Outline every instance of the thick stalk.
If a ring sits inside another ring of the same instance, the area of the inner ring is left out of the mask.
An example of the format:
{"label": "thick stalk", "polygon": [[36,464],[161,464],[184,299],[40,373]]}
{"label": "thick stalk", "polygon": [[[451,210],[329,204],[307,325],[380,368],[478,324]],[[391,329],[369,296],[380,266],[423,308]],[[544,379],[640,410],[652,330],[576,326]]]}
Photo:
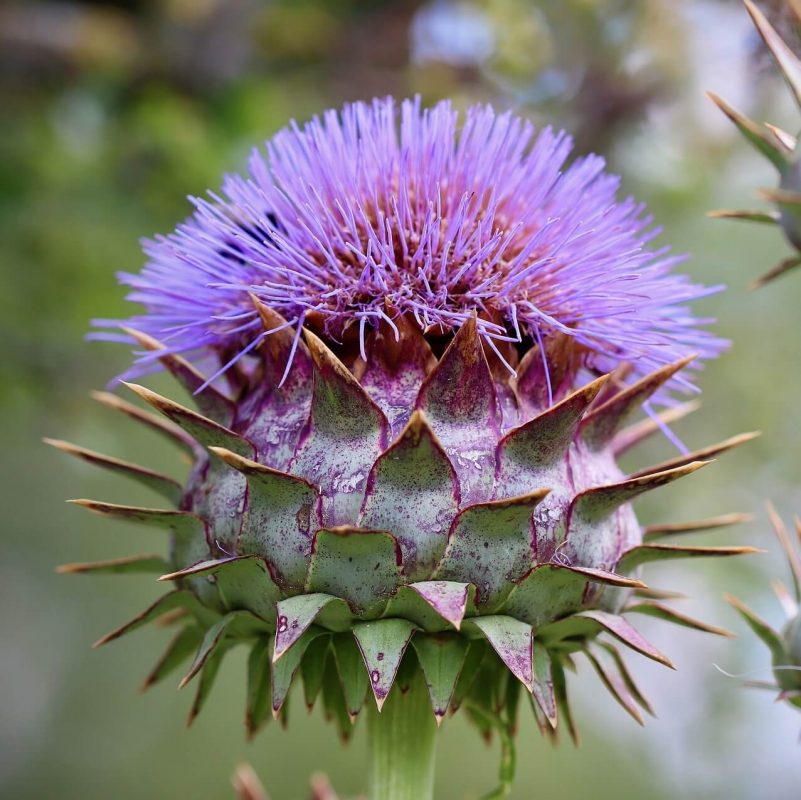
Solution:
{"label": "thick stalk", "polygon": [[370,702],[368,719],[369,755],[368,792],[369,800],[432,800],[433,792],[436,737],[437,730],[424,681],[417,674],[406,694],[394,687],[380,713]]}

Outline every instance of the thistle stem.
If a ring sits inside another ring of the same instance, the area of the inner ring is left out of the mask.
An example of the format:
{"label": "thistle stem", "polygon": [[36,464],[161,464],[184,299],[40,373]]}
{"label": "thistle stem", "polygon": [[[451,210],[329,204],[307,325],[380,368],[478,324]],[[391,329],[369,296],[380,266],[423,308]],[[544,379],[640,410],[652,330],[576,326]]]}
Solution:
{"label": "thistle stem", "polygon": [[403,693],[395,685],[380,712],[370,703],[368,722],[369,756],[368,781],[368,800],[432,800],[433,794],[436,739],[437,730],[426,688],[421,676],[417,674],[408,691]]}

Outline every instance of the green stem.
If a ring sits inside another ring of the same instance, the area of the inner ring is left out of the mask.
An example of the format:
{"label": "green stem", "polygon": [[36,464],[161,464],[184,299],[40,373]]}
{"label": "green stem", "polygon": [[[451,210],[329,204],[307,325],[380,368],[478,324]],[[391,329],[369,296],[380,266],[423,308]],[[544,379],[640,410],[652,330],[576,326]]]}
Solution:
{"label": "green stem", "polygon": [[417,675],[406,694],[394,687],[380,712],[370,703],[368,722],[369,754],[368,789],[369,800],[433,800],[436,735],[437,730],[426,687],[421,676]]}

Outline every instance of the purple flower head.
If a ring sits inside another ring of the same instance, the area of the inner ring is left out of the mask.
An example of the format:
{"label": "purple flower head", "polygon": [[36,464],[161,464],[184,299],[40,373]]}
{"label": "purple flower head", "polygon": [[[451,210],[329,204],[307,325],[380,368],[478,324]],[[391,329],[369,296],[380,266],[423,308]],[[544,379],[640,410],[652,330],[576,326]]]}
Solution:
{"label": "purple flower head", "polygon": [[[253,349],[267,335],[250,295],[280,314],[297,333],[312,318],[334,342],[349,329],[357,330],[362,349],[368,328],[399,314],[412,316],[423,329],[453,330],[475,312],[485,343],[499,353],[499,342],[541,342],[565,333],[584,346],[586,366],[605,372],[626,360],[640,374],[692,353],[714,358],[726,344],[698,326],[708,321],[695,318],[685,304],[718,290],[698,285],[672,270],[684,259],[650,244],[658,233],[640,203],[616,199],[620,179],[604,172],[604,160],[593,154],[566,164],[572,141],[564,132],[541,129],[510,113],[496,114],[490,106],[473,106],[461,119],[448,101],[425,110],[417,100],[382,99],[329,111],[302,127],[292,123],[251,155],[246,176],[227,175],[221,193],[193,199],[195,213],[172,233],[144,243],[149,261],[140,274],[121,274],[120,281],[132,288],[128,298],[147,309],[123,323],[165,342],[170,350],[197,359],[214,354],[222,364]],[[153,361],[153,353],[139,355],[139,368]]]}

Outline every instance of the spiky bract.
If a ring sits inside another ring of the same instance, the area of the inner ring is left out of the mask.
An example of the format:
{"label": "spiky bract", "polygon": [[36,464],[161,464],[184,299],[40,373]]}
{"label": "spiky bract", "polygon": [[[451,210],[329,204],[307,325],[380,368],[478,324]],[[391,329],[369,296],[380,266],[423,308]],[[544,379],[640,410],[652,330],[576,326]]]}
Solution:
{"label": "spiky bract", "polygon": [[[251,157],[247,176],[229,175],[219,195],[194,199],[195,213],[173,233],[144,244],[150,260],[140,274],[122,274],[121,281],[132,288],[129,298],[147,309],[124,323],[164,341],[171,351],[202,358],[211,347],[233,360],[267,336],[249,295],[281,314],[294,332],[304,324],[334,341],[357,337],[364,355],[365,331],[400,314],[415,319],[422,329],[453,332],[476,311],[481,337],[502,356],[508,342],[530,343],[567,334],[583,345],[586,365],[603,373],[628,360],[639,375],[689,355],[715,356],[725,343],[699,327],[704,321],[694,317],[685,304],[718,289],[697,285],[673,269],[684,258],[650,245],[657,233],[640,203],[616,198],[620,179],[604,172],[603,158],[592,155],[567,163],[572,141],[564,132],[540,131],[511,113],[497,114],[488,106],[471,107],[462,120],[447,101],[425,110],[416,99],[397,105],[390,99],[352,105],[280,132]],[[143,354],[140,368],[152,363],[153,355]],[[100,320],[99,325],[119,326],[120,322]]]}
{"label": "spiky bract", "polygon": [[[801,710],[801,608],[801,558],[798,551],[798,543],[793,541],[794,537],[787,529],[782,520],[772,505],[768,504],[767,508],[771,525],[786,555],[790,571],[792,591],[788,589],[783,582],[777,579],[773,583],[774,590],[787,619],[781,631],[777,631],[737,598],[729,596],[728,600],[752,630],[770,650],[775,684],[752,682],[746,684],[759,688],[766,688],[778,692],[778,698]],[[801,519],[797,515],[794,521],[795,538],[801,542]]]}
{"label": "spiky bract", "polygon": [[[130,388],[169,419],[163,423],[106,394],[98,398],[168,435],[193,455],[194,465],[182,492],[165,476],[59,443],[74,454],[144,481],[180,506],[169,511],[78,501],[99,514],[158,525],[172,531],[168,563],[152,558],[68,567],[72,571],[156,571],[176,586],[138,617],[100,640],[108,641],[167,614],[180,630],[146,683],[154,683],[191,658],[184,683],[200,675],[193,715],[201,708],[225,652],[240,642],[250,646],[247,726],[253,732],[272,714],[281,716],[294,674],[300,671],[309,705],[319,696],[346,736],[369,692],[381,707],[395,683],[402,688],[422,669],[437,720],[461,705],[485,733],[514,728],[518,691],[524,688],[544,732],[553,734],[559,712],[574,735],[563,676],[577,650],[585,653],[611,692],[637,720],[649,707],[633,682],[613,641],[661,663],[670,662],[632,627],[626,616],[642,613],[708,631],[722,632],[666,608],[638,577],[641,565],[654,560],[738,554],[749,549],[688,547],[658,542],[659,537],[740,521],[737,515],[686,525],[641,529],[629,503],[639,495],[696,471],[706,459],[748,438],[742,436],[633,475],[623,475],[615,458],[658,426],[625,423],[686,361],[680,361],[626,386],[606,376],[573,390],[580,365],[573,338],[563,337],[549,390],[540,352],[525,352],[513,380],[480,338],[475,318],[468,319],[438,358],[415,322],[399,317],[394,330],[386,323],[366,336],[364,358],[343,348],[338,356],[311,331],[298,344],[287,327],[264,340],[256,370],[241,375],[237,402],[209,386],[196,394],[199,413],[139,387]],[[135,334],[191,392],[206,382],[194,369],[144,334]],[[273,311],[257,306],[266,327],[283,326]],[[296,361],[286,383],[277,383],[292,347]]]}
{"label": "spiky bract", "polygon": [[[763,125],[743,115],[715,94],[709,93],[711,99],[735,125],[749,143],[772,163],[779,173],[779,186],[775,189],[763,189],[759,191],[760,197],[774,205],[775,210],[718,210],[709,213],[711,217],[743,220],[764,224],[780,225],[787,241],[801,254],[801,161],[795,136],[773,125]],[[752,0],[743,0],[758,31],[790,89],[797,103],[801,108],[801,62]],[[752,283],[752,288],[757,288],[801,265],[801,255],[797,254],[786,258]],[[801,33],[801,4],[794,0],[787,4]]]}

